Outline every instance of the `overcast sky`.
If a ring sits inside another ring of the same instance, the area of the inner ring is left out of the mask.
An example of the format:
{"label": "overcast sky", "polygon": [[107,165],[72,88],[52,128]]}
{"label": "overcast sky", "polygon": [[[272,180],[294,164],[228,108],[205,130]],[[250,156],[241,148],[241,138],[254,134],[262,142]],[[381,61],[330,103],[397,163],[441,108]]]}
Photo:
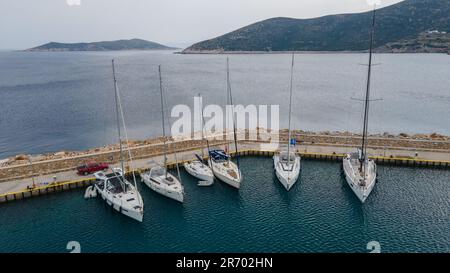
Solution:
{"label": "overcast sky", "polygon": [[[367,0],[0,0],[0,49],[24,49],[52,41],[65,42],[86,42],[134,38],[140,38],[176,46],[187,46],[192,43],[218,36],[252,23],[273,17],[311,18],[330,14],[359,12],[370,10]],[[400,2],[400,0],[381,0],[382,6]]]}

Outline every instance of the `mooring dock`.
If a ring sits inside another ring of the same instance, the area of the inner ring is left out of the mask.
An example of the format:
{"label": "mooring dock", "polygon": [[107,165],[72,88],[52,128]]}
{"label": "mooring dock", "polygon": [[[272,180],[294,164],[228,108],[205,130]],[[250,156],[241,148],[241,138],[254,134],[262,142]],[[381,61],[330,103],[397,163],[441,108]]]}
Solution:
{"label": "mooring dock", "polygon": [[[30,176],[13,179],[0,183],[0,203],[12,201],[42,195],[84,187],[93,183],[94,179],[92,175],[84,177],[77,175],[73,167],[58,171],[31,177]],[[450,150],[405,148],[385,147],[372,147],[368,149],[373,158],[379,165],[389,165],[444,168],[450,168]],[[302,158],[308,160],[317,160],[340,161],[346,152],[355,151],[355,147],[348,145],[327,145],[309,144],[303,143],[296,147],[297,151],[301,154]],[[272,157],[276,152],[276,148],[271,148],[267,143],[256,141],[241,141],[238,145],[238,156],[257,156]],[[194,153],[200,153],[201,144],[181,149],[177,149],[177,156],[174,154],[169,154],[169,159],[168,168],[175,168],[177,163],[181,164],[186,161],[194,159]],[[154,154],[147,156],[140,156],[133,160],[133,169],[138,173],[148,170],[149,161],[162,161],[161,154],[158,148]],[[223,148],[228,142],[222,142],[218,143],[214,143],[213,147],[219,147]],[[233,145],[229,143],[230,147],[229,152],[232,156],[236,156]],[[49,162],[41,162],[41,164],[50,164],[56,160]],[[111,162],[114,166],[118,166],[117,162]],[[32,188],[33,182],[38,185]],[[69,158],[59,160],[74,160]],[[89,159],[92,159],[92,155],[89,155]]]}

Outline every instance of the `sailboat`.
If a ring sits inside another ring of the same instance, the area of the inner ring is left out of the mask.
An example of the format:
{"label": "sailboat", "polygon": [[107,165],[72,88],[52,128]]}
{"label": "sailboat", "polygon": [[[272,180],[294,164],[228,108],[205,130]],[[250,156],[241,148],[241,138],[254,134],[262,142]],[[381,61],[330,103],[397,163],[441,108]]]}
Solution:
{"label": "sailboat", "polygon": [[294,54],[292,54],[292,63],[291,68],[290,87],[289,110],[289,119],[288,138],[287,149],[282,149],[279,153],[274,155],[273,159],[275,172],[278,179],[288,192],[297,181],[299,176],[301,165],[301,160],[300,156],[291,149],[291,119],[292,103],[293,81],[294,58]]}
{"label": "sailboat", "polygon": [[376,9],[374,8],[370,37],[369,61],[366,91],[365,96],[365,100],[363,134],[361,147],[355,152],[346,154],[343,160],[343,168],[346,180],[351,189],[362,203],[364,203],[370,194],[375,185],[377,174],[377,168],[375,162],[367,156],[367,150],[368,122],[369,111],[370,91],[373,47],[375,27]]}
{"label": "sailboat", "polygon": [[[183,165],[185,169],[188,173],[194,177],[198,178],[200,181],[199,186],[209,186],[213,184],[214,180],[214,175],[212,171],[208,165],[204,161],[205,156],[204,151],[204,147],[202,147],[202,152],[201,156],[195,153],[196,160],[185,162]],[[210,151],[209,147],[209,143],[208,139],[204,137],[204,125],[203,108],[201,112],[202,128],[202,140],[205,141],[206,139],[206,144],[208,152]]]}
{"label": "sailboat", "polygon": [[[112,59],[112,64],[114,84],[116,109],[116,115],[119,141],[120,151],[120,158],[121,168],[111,168],[112,173],[108,174],[102,171],[94,173],[96,180],[93,186],[88,187],[85,196],[95,197],[98,193],[105,202],[119,212],[140,222],[143,220],[144,208],[143,201],[136,185],[136,178],[133,170],[133,183],[130,183],[126,178],[124,172],[124,164],[122,138],[120,120],[119,115],[121,117],[124,128],[127,144],[128,140],[118,88],[115,72],[114,61]],[[131,161],[131,154],[129,151],[129,157]]]}
{"label": "sailboat", "polygon": [[235,149],[236,154],[237,164],[231,161],[230,157],[224,150],[218,149],[213,150],[209,151],[210,161],[210,166],[215,176],[220,180],[231,186],[239,189],[243,178],[239,166],[238,149],[237,145],[236,128],[234,120],[234,110],[231,89],[229,73],[229,61],[227,57],[227,99],[232,107],[233,117],[233,129]]}
{"label": "sailboat", "polygon": [[150,171],[141,174],[141,177],[144,183],[151,189],[160,194],[169,198],[180,202],[184,202],[184,189],[180,181],[175,176],[168,172],[167,167],[167,149],[168,149],[166,141],[165,125],[164,102],[161,71],[161,66],[159,66],[159,82],[161,103],[162,125],[163,136],[164,146],[164,166],[155,166],[151,167]]}

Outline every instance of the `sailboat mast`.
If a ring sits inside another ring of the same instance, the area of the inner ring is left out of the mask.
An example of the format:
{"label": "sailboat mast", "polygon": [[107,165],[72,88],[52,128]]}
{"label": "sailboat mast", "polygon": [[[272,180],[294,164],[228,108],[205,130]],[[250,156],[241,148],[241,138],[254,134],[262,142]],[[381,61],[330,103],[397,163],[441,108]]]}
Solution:
{"label": "sailboat mast", "polygon": [[114,58],[112,61],[113,78],[114,82],[115,99],[116,109],[116,117],[118,133],[119,142],[120,152],[120,160],[122,172],[125,172],[124,167],[123,148],[122,140],[121,131],[119,112],[119,104],[118,91],[116,75],[115,71],[115,67]]}
{"label": "sailboat mast", "polygon": [[164,161],[165,173],[166,179],[168,175],[166,166],[167,164],[167,150],[165,128],[164,116],[165,118],[164,111],[164,104],[163,93],[162,82],[161,69],[161,65],[158,66],[159,77],[160,97],[161,101],[161,105],[162,125],[163,135],[164,155]]}
{"label": "sailboat mast", "polygon": [[234,118],[235,115],[234,110],[234,106],[232,96],[231,86],[229,76],[229,60],[227,56],[227,80],[228,92],[231,108],[232,106],[232,115],[233,129],[234,139],[236,158],[237,166],[239,169],[239,160],[237,143],[236,128],[236,126]]}
{"label": "sailboat mast", "polygon": [[[291,132],[291,120],[292,102],[293,83],[293,79],[294,61],[294,52],[292,55],[291,71],[290,78],[290,91],[289,106],[289,110],[288,129],[288,166],[290,163],[290,150]],[[288,172],[290,172],[290,169],[288,169]]]}
{"label": "sailboat mast", "polygon": [[[229,60],[227,56],[227,62],[226,79],[227,97],[226,103],[226,107],[231,104],[230,101],[230,95],[229,88],[230,90],[229,69]],[[227,114],[226,121],[226,137],[228,137],[229,121],[228,115]],[[228,153],[229,151],[229,145],[227,140],[226,145],[226,149]]]}
{"label": "sailboat mast", "polygon": [[374,38],[375,27],[376,11],[376,7],[374,7],[373,14],[371,30],[370,37],[369,60],[368,69],[367,82],[365,98],[364,124],[363,129],[363,134],[361,151],[362,155],[360,159],[360,169],[364,171],[364,182],[365,180],[365,173],[364,162],[366,161],[367,153],[367,145],[368,123],[369,112],[370,92],[371,83],[372,61],[373,50]]}
{"label": "sailboat mast", "polygon": [[[204,136],[203,125],[204,127],[203,122],[203,104],[201,104],[201,113],[200,111],[201,116],[202,128],[201,132],[201,136],[202,142],[205,140]],[[204,152],[204,148],[203,145],[201,150],[202,152],[202,158],[203,160],[205,156]],[[201,99],[202,100],[201,94],[199,92],[198,96],[200,100]]]}
{"label": "sailboat mast", "polygon": [[[213,166],[211,160],[210,152],[210,148],[209,143],[207,136],[204,139],[206,140],[206,144],[208,153],[208,157],[210,162],[211,169]],[[202,126],[202,139],[203,137],[203,133],[205,124],[204,119],[204,117],[203,106],[201,110]]]}

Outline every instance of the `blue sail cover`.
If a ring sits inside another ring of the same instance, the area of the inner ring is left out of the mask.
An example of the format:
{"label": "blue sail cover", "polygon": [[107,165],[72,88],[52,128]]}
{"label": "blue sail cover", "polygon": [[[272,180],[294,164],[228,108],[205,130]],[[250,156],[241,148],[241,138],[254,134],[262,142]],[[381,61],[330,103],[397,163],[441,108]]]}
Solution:
{"label": "blue sail cover", "polygon": [[227,160],[229,159],[229,155],[226,154],[225,151],[221,150],[211,150],[209,153],[213,160],[216,161]]}

